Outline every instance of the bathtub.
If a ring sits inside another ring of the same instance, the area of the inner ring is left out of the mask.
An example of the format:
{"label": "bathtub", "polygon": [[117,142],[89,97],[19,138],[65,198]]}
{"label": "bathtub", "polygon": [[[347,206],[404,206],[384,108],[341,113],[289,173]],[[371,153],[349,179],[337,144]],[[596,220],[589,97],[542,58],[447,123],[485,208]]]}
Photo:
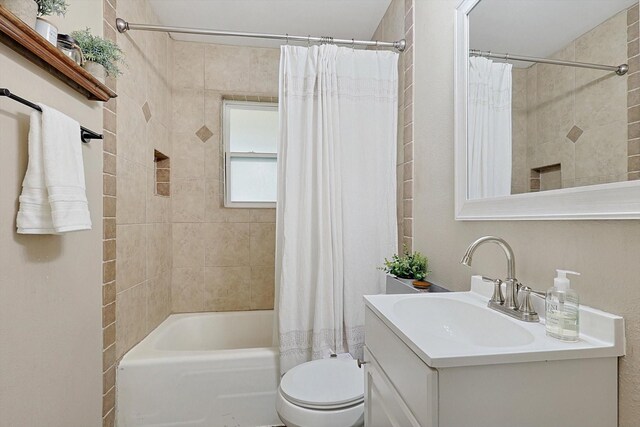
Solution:
{"label": "bathtub", "polygon": [[120,362],[117,372],[117,427],[165,426],[251,427],[281,424],[275,409],[276,395],[279,382],[279,356],[277,348],[272,347],[273,311],[185,314],[172,314],[142,341],[128,352]]}

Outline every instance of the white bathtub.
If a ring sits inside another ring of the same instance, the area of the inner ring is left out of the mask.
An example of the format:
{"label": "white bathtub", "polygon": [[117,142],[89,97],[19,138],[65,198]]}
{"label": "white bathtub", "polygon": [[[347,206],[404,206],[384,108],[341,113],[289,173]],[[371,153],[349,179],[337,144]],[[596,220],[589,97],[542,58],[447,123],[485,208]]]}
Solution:
{"label": "white bathtub", "polygon": [[119,365],[117,373],[117,427],[166,426],[251,427],[281,424],[275,410],[276,394],[279,381],[279,357],[277,349],[272,346],[273,311],[268,311],[236,312],[171,315],[148,336],[125,355]]}

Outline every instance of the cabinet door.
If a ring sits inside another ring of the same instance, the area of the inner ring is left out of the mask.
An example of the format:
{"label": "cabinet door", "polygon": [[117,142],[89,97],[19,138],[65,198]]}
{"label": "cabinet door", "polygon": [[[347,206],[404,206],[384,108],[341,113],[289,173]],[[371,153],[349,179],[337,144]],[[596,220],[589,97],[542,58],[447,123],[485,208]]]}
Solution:
{"label": "cabinet door", "polygon": [[394,388],[389,380],[384,374],[377,362],[368,349],[365,346],[364,353],[365,361],[367,361],[365,368],[365,427],[420,427],[420,425]]}

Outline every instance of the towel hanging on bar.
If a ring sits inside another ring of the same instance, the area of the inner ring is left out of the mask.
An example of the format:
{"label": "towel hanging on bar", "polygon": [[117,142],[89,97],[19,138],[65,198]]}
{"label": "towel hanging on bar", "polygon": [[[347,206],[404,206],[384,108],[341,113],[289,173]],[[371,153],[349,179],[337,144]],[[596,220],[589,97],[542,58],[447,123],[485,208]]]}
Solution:
{"label": "towel hanging on bar", "polygon": [[[11,99],[28,106],[34,109],[42,112],[42,109],[37,105],[23,98],[11,93],[10,89],[4,88],[0,88],[0,96],[5,96]],[[82,126],[80,126],[80,137],[83,143],[87,143],[93,139],[103,139],[103,135],[97,133]]]}

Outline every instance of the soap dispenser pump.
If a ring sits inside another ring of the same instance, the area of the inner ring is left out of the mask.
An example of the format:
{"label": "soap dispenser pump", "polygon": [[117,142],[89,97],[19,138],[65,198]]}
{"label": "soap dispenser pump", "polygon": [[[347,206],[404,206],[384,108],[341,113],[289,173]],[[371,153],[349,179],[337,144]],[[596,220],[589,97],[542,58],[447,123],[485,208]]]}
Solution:
{"label": "soap dispenser pump", "polygon": [[571,271],[557,269],[557,276],[554,280],[554,286],[547,290],[545,304],[546,322],[545,326],[547,335],[564,341],[578,341],[579,337],[579,300],[578,293],[570,287],[570,281],[567,277],[567,274],[581,275],[579,273]]}

